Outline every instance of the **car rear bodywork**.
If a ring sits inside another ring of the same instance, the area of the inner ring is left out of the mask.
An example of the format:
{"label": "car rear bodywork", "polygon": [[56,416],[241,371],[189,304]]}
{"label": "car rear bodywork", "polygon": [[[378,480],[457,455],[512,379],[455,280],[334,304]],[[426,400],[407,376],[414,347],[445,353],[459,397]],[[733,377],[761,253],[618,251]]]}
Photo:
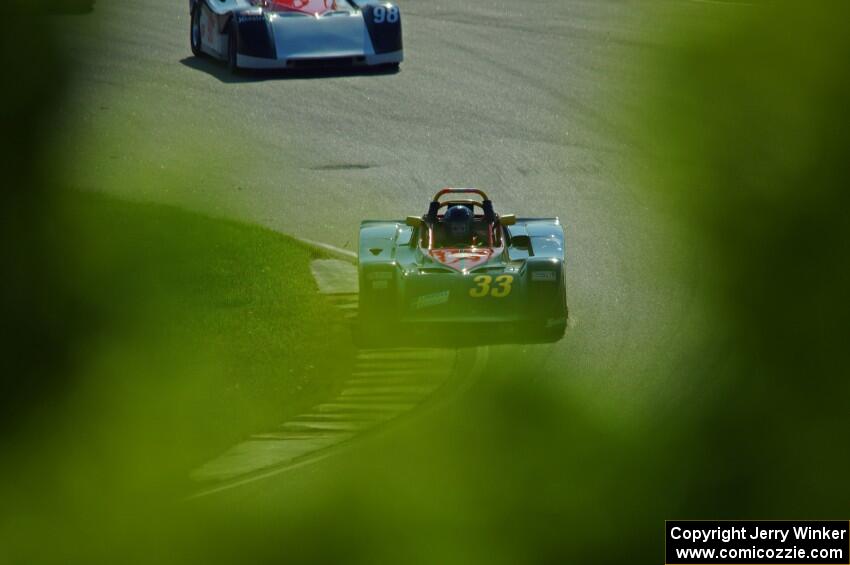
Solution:
{"label": "car rear bodywork", "polygon": [[500,231],[497,245],[455,249],[433,249],[423,242],[422,231],[428,225],[412,226],[406,221],[363,221],[360,228],[359,257],[360,310],[365,332],[391,328],[391,332],[442,331],[452,327],[480,328],[474,334],[483,341],[512,341],[523,342],[554,341],[563,336],[566,327],[567,313],[564,259],[564,231],[557,218],[518,218],[511,226],[501,226],[497,219],[494,227]]}
{"label": "car rear bodywork", "polygon": [[388,3],[349,0],[343,5],[329,0],[190,0],[190,10],[200,10],[201,50],[209,55],[223,59],[227,58],[231,32],[237,35],[237,67],[242,68],[267,69],[318,66],[351,66],[397,64],[403,60],[403,50],[400,13],[397,7]]}

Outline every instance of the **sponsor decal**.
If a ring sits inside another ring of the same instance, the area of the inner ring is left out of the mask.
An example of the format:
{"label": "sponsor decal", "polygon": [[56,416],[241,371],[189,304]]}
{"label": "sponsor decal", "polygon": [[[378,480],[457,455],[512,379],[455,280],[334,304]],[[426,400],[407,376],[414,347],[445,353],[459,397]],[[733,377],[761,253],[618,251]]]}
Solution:
{"label": "sponsor decal", "polygon": [[372,289],[377,290],[384,290],[388,288],[388,281],[384,280],[376,280],[372,282]]}
{"label": "sponsor decal", "polygon": [[450,291],[447,290],[437,293],[421,296],[414,300],[412,305],[414,309],[421,309],[435,306],[447,303],[449,301]]}
{"label": "sponsor decal", "polygon": [[252,14],[247,15],[239,15],[237,19],[238,23],[243,24],[243,23],[260,22],[265,20],[265,16],[258,14],[256,15]]}
{"label": "sponsor decal", "polygon": [[379,280],[383,281],[393,279],[393,273],[389,271],[381,271],[379,272],[374,272],[367,275],[368,280],[374,281]]}
{"label": "sponsor decal", "polygon": [[532,281],[549,282],[553,282],[557,280],[557,274],[553,271],[537,271],[532,273]]}

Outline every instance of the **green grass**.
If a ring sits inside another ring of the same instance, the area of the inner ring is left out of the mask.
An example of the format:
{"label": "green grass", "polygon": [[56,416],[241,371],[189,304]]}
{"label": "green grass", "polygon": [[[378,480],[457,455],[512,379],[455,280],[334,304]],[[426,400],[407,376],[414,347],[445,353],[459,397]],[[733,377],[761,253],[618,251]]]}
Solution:
{"label": "green grass", "polygon": [[[182,499],[196,488],[189,480],[190,471],[253,433],[267,431],[338,390],[354,356],[350,333],[339,312],[318,294],[308,266],[320,253],[294,240],[263,228],[205,216],[162,205],[132,203],[93,193],[70,191],[40,202],[37,215],[15,221],[17,238],[3,249],[10,268],[4,282],[5,322],[14,332],[4,334],[4,432],[0,439],[4,460],[0,475],[0,498],[8,512],[0,514],[0,563],[77,562],[82,554],[87,562],[111,562],[155,530],[157,539],[178,526]],[[150,548],[137,548],[146,556]]]}
{"label": "green grass", "polygon": [[268,229],[203,216],[162,205],[131,203],[93,194],[73,193],[68,200],[67,248],[72,249],[68,262],[69,276],[85,312],[86,323],[76,346],[79,396],[67,403],[69,421],[81,421],[110,432],[101,435],[110,442],[132,441],[132,447],[116,450],[119,455],[125,452],[132,461],[154,457],[169,463],[153,466],[153,476],[178,475],[254,432],[268,430],[331,393],[351,359],[350,337],[339,313],[318,293],[308,267],[317,251]]}

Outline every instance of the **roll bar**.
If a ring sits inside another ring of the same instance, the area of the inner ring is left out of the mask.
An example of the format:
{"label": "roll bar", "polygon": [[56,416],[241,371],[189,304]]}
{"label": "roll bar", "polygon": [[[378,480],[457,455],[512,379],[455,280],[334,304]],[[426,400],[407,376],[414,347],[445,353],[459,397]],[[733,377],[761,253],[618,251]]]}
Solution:
{"label": "roll bar", "polygon": [[[491,201],[483,190],[472,188],[444,188],[436,193],[430,204],[427,216],[428,221],[432,223],[436,223],[438,218],[438,213],[441,208],[455,202],[459,204],[477,206],[482,207],[486,221],[491,223],[495,221],[496,215]],[[462,200],[442,202],[440,200],[442,197],[449,194],[474,194],[481,197],[482,201],[468,200]]]}
{"label": "roll bar", "polygon": [[476,194],[481,196],[482,200],[489,200],[489,199],[485,192],[479,189],[473,188],[444,188],[436,193],[433,199],[434,203],[440,200],[440,198],[448,194]]}
{"label": "roll bar", "polygon": [[451,200],[439,202],[439,209],[450,206],[457,205],[470,206],[477,207],[482,209],[484,208],[482,200],[480,201],[469,199],[459,199],[457,200]]}

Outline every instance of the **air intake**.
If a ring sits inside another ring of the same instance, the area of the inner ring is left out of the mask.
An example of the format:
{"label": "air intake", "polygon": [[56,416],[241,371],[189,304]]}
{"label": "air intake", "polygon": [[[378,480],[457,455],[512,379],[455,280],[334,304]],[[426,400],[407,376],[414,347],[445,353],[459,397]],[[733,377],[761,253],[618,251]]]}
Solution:
{"label": "air intake", "polygon": [[345,68],[352,67],[357,59],[364,59],[361,57],[330,57],[326,58],[314,58],[292,59],[287,61],[288,68],[296,68],[300,69],[309,68]]}

